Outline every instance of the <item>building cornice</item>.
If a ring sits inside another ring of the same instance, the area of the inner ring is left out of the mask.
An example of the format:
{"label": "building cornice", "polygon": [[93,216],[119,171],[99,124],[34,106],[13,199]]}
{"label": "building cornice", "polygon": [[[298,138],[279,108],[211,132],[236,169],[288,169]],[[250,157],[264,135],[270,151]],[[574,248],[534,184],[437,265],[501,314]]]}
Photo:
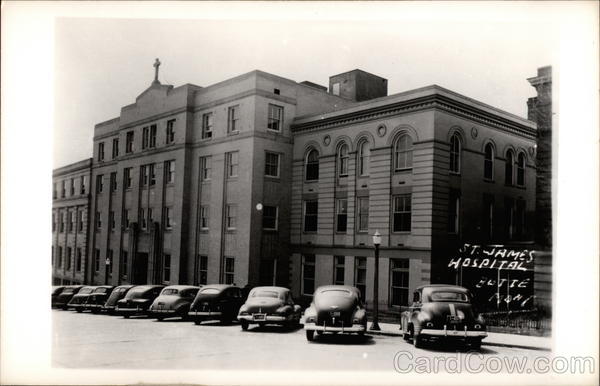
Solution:
{"label": "building cornice", "polygon": [[86,169],[91,169],[92,163],[92,158],[86,158],[86,159],[54,169],[53,172],[53,177],[63,176],[68,174],[80,172]]}

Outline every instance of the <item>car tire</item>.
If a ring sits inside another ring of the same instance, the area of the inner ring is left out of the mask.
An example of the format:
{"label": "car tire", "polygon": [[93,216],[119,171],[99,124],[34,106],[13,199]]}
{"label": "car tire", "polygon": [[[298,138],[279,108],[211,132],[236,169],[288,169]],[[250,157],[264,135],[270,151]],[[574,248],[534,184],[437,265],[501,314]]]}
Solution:
{"label": "car tire", "polygon": [[159,321],[161,321],[165,318],[161,316],[157,317],[158,322]]}
{"label": "car tire", "polygon": [[481,342],[482,342],[480,338],[475,338],[477,339],[473,339],[470,343],[470,347],[474,350],[475,350],[479,351],[481,348]]}
{"label": "car tire", "polygon": [[246,321],[240,321],[241,327],[243,331],[247,331],[248,329],[249,323]]}
{"label": "car tire", "polygon": [[306,337],[308,341],[313,341],[314,339],[314,331],[312,330],[306,330]]}
{"label": "car tire", "polygon": [[201,320],[199,319],[195,319],[194,321],[195,325],[199,325],[201,324]]}
{"label": "car tire", "polygon": [[78,313],[82,313],[84,311],[81,309],[76,309],[77,314]]}
{"label": "car tire", "polygon": [[129,319],[131,317],[128,315],[124,315],[125,320],[126,319]]}

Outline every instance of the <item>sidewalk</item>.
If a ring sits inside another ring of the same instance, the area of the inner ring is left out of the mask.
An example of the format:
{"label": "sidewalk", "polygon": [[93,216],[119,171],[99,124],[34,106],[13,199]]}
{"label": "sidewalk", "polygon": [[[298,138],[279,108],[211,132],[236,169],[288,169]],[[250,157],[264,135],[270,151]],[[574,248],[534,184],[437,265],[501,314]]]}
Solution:
{"label": "sidewalk", "polygon": [[[482,345],[508,347],[512,347],[550,351],[552,347],[552,342],[550,337],[545,337],[531,336],[512,334],[488,332],[488,336],[482,341]],[[399,324],[379,323],[381,331],[374,331],[368,330],[367,333],[373,335],[395,336],[400,337],[402,336],[402,332],[399,328]],[[370,328],[372,322],[368,322],[368,327]]]}

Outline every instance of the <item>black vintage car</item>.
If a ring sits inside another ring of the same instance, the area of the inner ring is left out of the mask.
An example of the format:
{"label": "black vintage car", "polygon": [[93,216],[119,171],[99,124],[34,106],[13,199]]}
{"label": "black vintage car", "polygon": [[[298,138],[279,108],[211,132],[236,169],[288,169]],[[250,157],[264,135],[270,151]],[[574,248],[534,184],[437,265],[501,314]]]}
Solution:
{"label": "black vintage car", "polygon": [[458,340],[478,350],[482,339],[487,336],[485,323],[481,317],[473,310],[470,292],[465,288],[453,285],[426,285],[415,289],[412,306],[401,314],[401,326],[405,340],[412,340],[415,347],[421,347],[424,341],[436,341],[446,339]]}
{"label": "black vintage car", "polygon": [[51,307],[54,308],[56,307],[56,302],[58,298],[58,297],[66,287],[64,286],[52,286],[51,299]]}
{"label": "black vintage car", "polygon": [[70,285],[72,286],[67,286],[63,289],[61,293],[56,296],[52,303],[52,307],[56,308],[60,308],[64,310],[68,309],[68,304],[71,300],[84,286],[80,285]]}
{"label": "black vintage car", "polygon": [[313,300],[309,308],[305,311],[303,319],[307,340],[313,341],[315,330],[319,335],[326,332],[331,333],[355,333],[361,335],[365,333],[367,325],[367,318],[366,311],[361,298],[361,293],[356,287],[340,285],[330,285],[317,288],[314,293]]}
{"label": "black vintage car", "polygon": [[263,287],[257,287],[251,290],[245,303],[240,309],[238,315],[238,319],[243,330],[247,330],[250,324],[257,324],[260,326],[267,324],[276,324],[284,326],[292,326],[298,324],[301,316],[301,306],[294,304],[290,290],[286,288],[273,286],[265,286]]}
{"label": "black vintage car", "polygon": [[110,314],[114,314],[117,302],[125,297],[129,290],[135,287],[134,285],[122,285],[115,288],[110,295],[102,307],[102,310]]}
{"label": "black vintage car", "polygon": [[86,303],[88,298],[91,294],[98,286],[86,286],[81,288],[78,293],[74,295],[68,303],[66,308],[73,309],[78,312],[83,312]]}
{"label": "black vintage car", "polygon": [[153,301],[157,298],[164,287],[164,285],[140,285],[129,290],[123,299],[117,301],[115,312],[116,314],[124,316],[126,318],[137,315],[148,315],[148,310]]}
{"label": "black vintage car", "polygon": [[88,297],[86,302],[84,306],[83,305],[83,310],[89,310],[93,313],[100,313],[104,304],[115,287],[113,286],[98,286]]}
{"label": "black vintage car", "polygon": [[222,324],[236,319],[240,308],[245,300],[243,297],[241,289],[231,285],[215,284],[213,285],[206,285],[201,288],[191,305],[188,315],[197,325],[203,321],[208,320],[219,320]]}
{"label": "black vintage car", "polygon": [[157,318],[159,321],[165,318],[180,317],[184,319],[187,318],[191,303],[193,302],[200,288],[196,286],[182,285],[172,285],[163,289],[158,297],[153,302],[149,309],[150,314]]}

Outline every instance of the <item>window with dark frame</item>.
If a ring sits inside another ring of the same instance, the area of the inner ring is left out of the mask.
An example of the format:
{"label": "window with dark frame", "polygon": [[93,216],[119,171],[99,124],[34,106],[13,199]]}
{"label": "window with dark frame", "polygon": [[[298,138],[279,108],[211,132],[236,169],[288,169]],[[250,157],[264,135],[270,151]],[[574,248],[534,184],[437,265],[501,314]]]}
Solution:
{"label": "window with dark frame", "polygon": [[338,151],[338,176],[341,177],[346,177],[348,174],[348,164],[349,158],[348,149],[348,145],[344,144],[343,144],[339,146]]}
{"label": "window with dark frame", "polygon": [[390,306],[408,306],[409,298],[409,259],[390,259]]}
{"label": "window with dark frame", "polygon": [[208,230],[209,226],[210,206],[206,205],[202,205],[204,206],[201,206],[200,227],[203,230]]}
{"label": "window with dark frame", "polygon": [[63,233],[65,230],[65,213],[63,212],[64,213],[60,213],[60,233]]}
{"label": "window with dark frame", "polygon": [[204,157],[200,157],[200,167],[201,171],[200,176],[202,181],[207,181],[211,179],[211,171],[212,157],[210,156],[202,156]]}
{"label": "window with dark frame", "polygon": [[461,142],[459,137],[456,133],[452,135],[450,142],[450,160],[449,171],[452,173],[459,174],[461,169]]}
{"label": "window with dark frame", "polygon": [[506,154],[505,167],[505,185],[510,186],[514,185],[513,184],[513,172],[514,158],[514,154],[512,150],[508,150]]}
{"label": "window with dark frame", "polygon": [[52,232],[55,232],[56,230],[56,214],[54,213],[52,213]]}
{"label": "window with dark frame", "polygon": [[281,131],[283,119],[283,107],[271,104],[268,104],[268,120],[267,129],[275,131]]}
{"label": "window with dark frame", "polygon": [[233,204],[230,204],[226,205],[226,226],[227,230],[235,230],[236,228],[237,205]]}
{"label": "window with dark frame", "polygon": [[52,195],[53,199],[57,199],[58,195],[57,187],[57,183],[53,183],[53,193]]}
{"label": "window with dark frame", "polygon": [[115,212],[111,210],[109,213],[109,220],[110,228],[113,232],[114,231],[116,227],[115,220]]}
{"label": "window with dark frame", "polygon": [[126,147],[125,151],[128,155],[128,153],[132,153],[134,150],[134,131],[130,131],[126,133]]}
{"label": "window with dark frame", "polygon": [[81,271],[82,265],[82,250],[81,248],[77,248],[76,257],[76,271],[79,272]]}
{"label": "window with dark frame", "polygon": [[277,206],[271,206],[265,205],[263,208],[263,230],[277,230],[278,210]]}
{"label": "window with dark frame", "polygon": [[123,220],[122,222],[125,229],[129,229],[130,225],[130,210],[128,209],[124,209],[123,214]]}
{"label": "window with dark frame", "polygon": [[302,295],[311,295],[314,293],[315,285],[315,254],[303,254],[302,257]]}
{"label": "window with dark frame", "polygon": [[150,126],[149,143],[149,148],[155,148],[156,146],[157,126],[158,125],[154,124]]}
{"label": "window with dark frame", "polygon": [[148,148],[149,142],[150,130],[148,126],[142,128],[142,150]]}
{"label": "window with dark frame", "polygon": [[141,171],[141,186],[146,186],[148,185],[149,177],[150,172],[149,165],[143,165],[140,167]]}
{"label": "window with dark frame", "polygon": [[411,219],[412,215],[411,210],[411,194],[405,194],[393,196],[393,232],[411,232]]}
{"label": "window with dark frame", "polygon": [[224,263],[225,267],[224,272],[224,280],[225,284],[233,284],[235,279],[235,258],[230,256],[225,256],[224,259]]}
{"label": "window with dark frame", "polygon": [[369,174],[369,167],[370,149],[369,142],[365,140],[362,140],[358,147],[359,151],[358,152],[358,172],[360,176],[365,176]]}
{"label": "window with dark frame", "polygon": [[226,153],[226,157],[227,175],[228,178],[237,177],[238,175],[238,171],[239,153],[236,151],[232,151],[234,152],[230,152]]}
{"label": "window with dark frame", "polygon": [[494,179],[494,149],[493,144],[489,143],[485,145],[484,154],[484,179],[491,181]]}
{"label": "window with dark frame", "polygon": [[119,155],[119,138],[113,138],[112,143],[112,159],[114,159],[118,157]]}
{"label": "window with dark frame", "polygon": [[74,196],[75,194],[75,180],[76,179],[72,178],[70,180],[70,196]]}
{"label": "window with dark frame", "polygon": [[357,204],[358,220],[358,226],[357,230],[361,232],[368,231],[369,223],[369,197],[361,197],[357,199],[358,206]]}
{"label": "window with dark frame", "polygon": [[315,181],[319,179],[319,155],[316,149],[311,149],[307,154],[306,158],[305,167],[305,181]]}
{"label": "window with dark frame", "polygon": [[65,198],[66,196],[66,180],[62,180],[64,181],[61,181],[61,198]]}
{"label": "window with dark frame", "polygon": [[199,285],[203,285],[207,284],[208,264],[208,256],[204,255],[198,255],[195,259],[194,281],[194,285],[198,286]]}
{"label": "window with dark frame", "polygon": [[100,142],[98,145],[98,161],[103,161],[105,157],[104,148],[104,142]]}
{"label": "window with dark frame", "polygon": [[62,246],[59,246],[58,249],[57,263],[57,267],[60,268],[62,267],[62,258],[63,260]]}
{"label": "window with dark frame", "polygon": [[525,154],[521,152],[520,152],[517,157],[516,170],[516,185],[522,187],[525,185]]}
{"label": "window with dark frame", "polygon": [[124,177],[125,187],[126,189],[130,189],[132,186],[132,168],[130,167],[128,168],[124,168]]}
{"label": "window with dark frame", "polygon": [[69,232],[73,232],[75,228],[74,226],[75,224],[75,219],[76,213],[75,211],[71,211],[69,214],[69,218],[68,229]]}
{"label": "window with dark frame", "polygon": [[124,251],[126,250],[122,251],[121,266],[121,272],[122,278],[126,278],[128,275],[128,251]]}
{"label": "window with dark frame", "polygon": [[279,160],[280,156],[278,153],[266,152],[265,157],[265,175],[271,177],[279,177]]}
{"label": "window with dark frame", "polygon": [[102,229],[102,219],[101,212],[97,211],[96,214],[96,229],[97,231]]}
{"label": "window with dark frame", "polygon": [[202,119],[202,139],[210,139],[212,138],[213,130],[213,113],[212,112],[203,114]]}
{"label": "window with dark frame", "polygon": [[142,230],[146,230],[147,229],[147,225],[146,212],[144,208],[139,208],[138,216],[140,227]]}
{"label": "window with dark frame", "polygon": [[167,121],[166,128],[165,142],[166,144],[170,144],[174,142],[175,132],[174,126],[176,119],[172,119]]}
{"label": "window with dark frame", "polygon": [[165,161],[166,177],[166,182],[169,183],[174,183],[175,179],[175,160]]}
{"label": "window with dark frame", "polygon": [[147,215],[148,221],[148,227],[150,230],[153,224],[154,219],[153,218],[153,210],[152,208],[148,208],[148,217]]}
{"label": "window with dark frame", "polygon": [[95,272],[99,272],[100,268],[100,249],[96,248],[95,250],[94,261],[94,268]]}
{"label": "window with dark frame", "polygon": [[77,226],[78,232],[83,232],[84,228],[84,221],[83,217],[84,213],[81,209],[79,212],[78,210],[78,221],[77,219],[78,224]]}
{"label": "window with dark frame", "polygon": [[238,131],[239,129],[239,106],[235,105],[237,106],[232,106],[228,108],[228,121],[227,132],[229,133],[233,133]]}
{"label": "window with dark frame", "polygon": [[170,282],[171,262],[171,255],[169,254],[164,254],[163,257],[163,281],[166,282]]}
{"label": "window with dark frame", "polygon": [[149,170],[148,175],[149,173],[149,186],[154,186],[156,183],[155,164],[150,164],[146,166]]}
{"label": "window with dark frame", "polygon": [[334,278],[333,283],[336,285],[344,285],[345,265],[345,256],[334,256]]}
{"label": "window with dark frame", "polygon": [[82,176],[81,179],[80,190],[80,194],[84,195],[85,193],[86,195],[87,187],[87,176]]}
{"label": "window with dark frame", "polygon": [[359,289],[361,293],[361,296],[364,300],[366,297],[366,289],[367,267],[367,261],[366,257],[355,257],[354,276],[354,286]]}
{"label": "window with dark frame", "polygon": [[166,207],[165,210],[165,228],[168,229],[172,229],[173,224],[172,221],[172,208],[170,207]]}
{"label": "window with dark frame", "polygon": [[112,172],[110,175],[110,189],[112,193],[116,192],[118,188],[117,181],[117,174],[116,172]]}
{"label": "window with dark frame", "polygon": [[103,175],[97,175],[96,178],[96,192],[98,193],[102,193],[103,191]]}
{"label": "window with dark frame", "polygon": [[66,250],[66,269],[68,272],[71,268],[72,254],[72,249],[71,247],[67,247]]}
{"label": "window with dark frame", "polygon": [[395,160],[395,170],[399,170],[408,169],[412,168],[413,160],[413,141],[411,137],[407,134],[403,134],[398,137],[396,141],[394,146]]}
{"label": "window with dark frame", "polygon": [[318,200],[306,200],[304,203],[304,232],[316,232],[318,225]]}
{"label": "window with dark frame", "polygon": [[347,210],[348,200],[344,198],[345,199],[337,199],[336,206],[336,232],[347,232]]}

